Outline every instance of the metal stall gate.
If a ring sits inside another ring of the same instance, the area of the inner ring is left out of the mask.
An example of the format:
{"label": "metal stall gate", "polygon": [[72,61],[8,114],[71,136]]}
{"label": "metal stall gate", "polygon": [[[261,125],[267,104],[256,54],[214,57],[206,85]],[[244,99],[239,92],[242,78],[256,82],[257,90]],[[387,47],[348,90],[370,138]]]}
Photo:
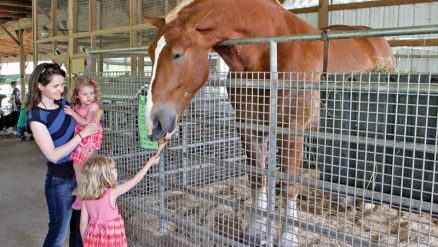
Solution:
{"label": "metal stall gate", "polygon": [[[179,131],[165,149],[159,166],[152,169],[144,180],[117,203],[124,217],[130,246],[248,246],[250,239],[255,246],[265,244],[271,236],[274,244],[285,243],[290,246],[338,245],[353,246],[433,246],[438,243],[437,172],[438,85],[431,82],[433,75],[367,74],[346,74],[332,75],[323,81],[288,80],[278,82],[278,91],[286,90],[316,92],[321,92],[319,126],[305,130],[292,130],[288,128],[270,128],[268,119],[259,122],[245,123],[238,119],[244,112],[236,112],[230,101],[236,88],[249,93],[259,90],[271,90],[267,74],[247,74],[247,78],[259,78],[252,80],[227,80],[227,74],[212,73],[208,82],[198,93],[179,123]],[[104,103],[104,143],[100,153],[113,156],[117,162],[120,180],[131,178],[154,152],[139,148],[137,118],[138,105],[137,95],[150,78],[148,74],[104,73],[89,73],[100,84]],[[292,135],[305,137],[304,155],[300,172],[293,175],[279,171],[285,156],[283,142]],[[274,156],[277,161],[263,169],[249,166],[245,146],[238,133],[244,129],[251,132],[249,140],[261,139],[273,132],[278,142],[263,142],[259,153],[263,159]],[[248,174],[264,175],[267,179],[266,197],[258,204],[252,203],[253,191],[248,180]],[[262,109],[270,106],[269,95],[246,100],[246,110]],[[298,194],[290,212],[284,208],[292,198],[286,193],[287,187],[281,186],[280,181],[292,181]],[[254,217],[265,224],[266,230],[250,228]],[[250,238],[251,232],[262,235],[258,241]],[[304,79],[303,73],[290,73]],[[284,230],[290,231],[291,235],[281,235]],[[294,236],[281,242],[284,236]]]}
{"label": "metal stall gate", "polygon": [[[436,169],[438,160],[438,87],[433,74],[325,74],[321,81],[321,75],[296,72],[279,73],[274,70],[270,73],[211,73],[207,84],[198,92],[179,122],[179,129],[165,149],[159,166],[152,168],[144,180],[118,202],[126,223],[130,246],[303,246],[326,245],[357,246],[434,246],[438,241],[438,173]],[[101,153],[113,156],[117,162],[121,181],[132,177],[155,151],[140,148],[137,120],[138,96],[147,90],[151,75],[143,73],[90,73],[101,85],[105,111],[104,120],[104,142]],[[412,30],[384,30],[393,34],[402,32],[412,34]],[[270,42],[271,52],[276,50],[275,41],[286,42],[273,38]],[[383,35],[383,30],[371,30],[370,35]],[[430,28],[421,27],[414,32],[430,32]],[[307,40],[314,37],[301,37],[288,40]],[[350,34],[341,33],[344,38]]]}

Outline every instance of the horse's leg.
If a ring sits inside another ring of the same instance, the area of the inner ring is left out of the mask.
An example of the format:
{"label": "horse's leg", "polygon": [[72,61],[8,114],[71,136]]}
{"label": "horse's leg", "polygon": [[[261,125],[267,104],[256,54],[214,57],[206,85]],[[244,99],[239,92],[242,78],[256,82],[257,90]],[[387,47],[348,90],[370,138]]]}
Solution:
{"label": "horse's leg", "polygon": [[[280,186],[283,198],[284,198],[284,219],[281,230],[279,242],[279,246],[298,246],[298,237],[297,239],[298,229],[293,224],[287,224],[286,218],[298,219],[298,216],[296,200],[298,192],[295,185],[295,182],[281,181]],[[282,162],[281,171],[293,175],[293,174],[300,175],[301,162],[303,155],[303,148],[304,138],[300,136],[293,136],[291,137],[283,136],[280,148],[281,147]]]}
{"label": "horse's leg", "polygon": [[[267,139],[263,137],[256,137],[252,131],[241,136],[244,141],[250,165],[260,168],[265,168],[268,149]],[[267,221],[266,217],[256,212],[252,212],[250,221],[246,229],[247,236],[244,238],[248,241],[250,246],[258,246],[264,242],[266,238],[267,229],[266,225]],[[267,198],[266,177],[249,173],[249,181],[251,186],[252,198],[252,206],[263,211],[267,211]]]}

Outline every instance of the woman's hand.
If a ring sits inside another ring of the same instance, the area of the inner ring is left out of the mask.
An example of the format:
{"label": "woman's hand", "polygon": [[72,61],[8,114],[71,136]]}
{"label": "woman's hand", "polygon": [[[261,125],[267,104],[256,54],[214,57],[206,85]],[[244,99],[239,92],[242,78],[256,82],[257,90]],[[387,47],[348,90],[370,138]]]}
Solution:
{"label": "woman's hand", "polygon": [[64,108],[64,112],[68,115],[71,115],[69,116],[73,115],[74,112],[72,108],[71,107],[66,105]]}
{"label": "woman's hand", "polygon": [[98,132],[99,128],[98,129],[98,124],[94,123],[89,123],[91,124],[86,125],[83,130],[79,133],[83,138],[87,137]]}

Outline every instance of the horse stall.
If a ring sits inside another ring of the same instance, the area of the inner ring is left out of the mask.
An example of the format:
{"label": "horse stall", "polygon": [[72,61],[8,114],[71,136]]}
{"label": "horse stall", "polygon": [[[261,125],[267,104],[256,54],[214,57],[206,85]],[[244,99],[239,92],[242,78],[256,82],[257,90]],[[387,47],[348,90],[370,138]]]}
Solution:
{"label": "horse stall", "polygon": [[[282,229],[287,228],[297,237],[298,246],[330,245],[363,246],[431,246],[438,242],[437,173],[437,136],[438,84],[431,82],[435,76],[431,74],[334,74],[321,81],[292,80],[279,82],[278,89],[299,90],[317,90],[321,92],[320,116],[313,128],[292,133],[288,128],[271,128],[267,119],[254,124],[236,121],[236,113],[230,101],[232,87],[244,90],[266,90],[271,88],[266,74],[252,74],[253,80],[228,79],[228,74],[212,72],[205,86],[198,92],[179,122],[177,135],[168,143],[161,156],[160,165],[152,168],[144,180],[119,201],[118,205],[124,217],[130,246],[259,246],[265,243],[263,238],[256,240],[247,237],[247,232],[260,230],[250,228],[251,218],[255,216],[266,223],[266,234],[272,234],[273,239],[279,239]],[[100,153],[113,156],[117,163],[120,181],[132,177],[155,151],[141,148],[139,144],[138,118],[139,96],[145,92],[150,82],[150,73],[87,73],[100,83],[104,107],[104,141]],[[259,151],[262,157],[276,157],[276,162],[266,170],[247,165],[247,157],[239,133],[242,129],[251,130],[256,139],[276,131],[277,142],[267,144]],[[305,138],[305,148],[300,175],[292,175],[280,171],[282,137],[289,135],[299,135]],[[268,177],[267,211],[254,205],[248,174]],[[279,181],[294,182],[297,194],[292,214],[283,208],[289,196]],[[252,103],[260,107],[269,107],[264,98]]]}

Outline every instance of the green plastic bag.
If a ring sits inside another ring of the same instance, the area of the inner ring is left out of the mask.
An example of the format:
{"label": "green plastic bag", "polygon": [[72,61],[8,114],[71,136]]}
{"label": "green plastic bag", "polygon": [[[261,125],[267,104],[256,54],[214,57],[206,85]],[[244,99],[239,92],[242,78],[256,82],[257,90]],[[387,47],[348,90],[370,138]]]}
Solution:
{"label": "green plastic bag", "polygon": [[140,95],[139,97],[138,118],[139,138],[141,147],[147,149],[152,149],[157,150],[158,148],[158,142],[150,141],[147,136],[148,132],[148,131],[147,127],[145,123],[145,117],[144,112],[145,114],[146,100],[146,96]]}

